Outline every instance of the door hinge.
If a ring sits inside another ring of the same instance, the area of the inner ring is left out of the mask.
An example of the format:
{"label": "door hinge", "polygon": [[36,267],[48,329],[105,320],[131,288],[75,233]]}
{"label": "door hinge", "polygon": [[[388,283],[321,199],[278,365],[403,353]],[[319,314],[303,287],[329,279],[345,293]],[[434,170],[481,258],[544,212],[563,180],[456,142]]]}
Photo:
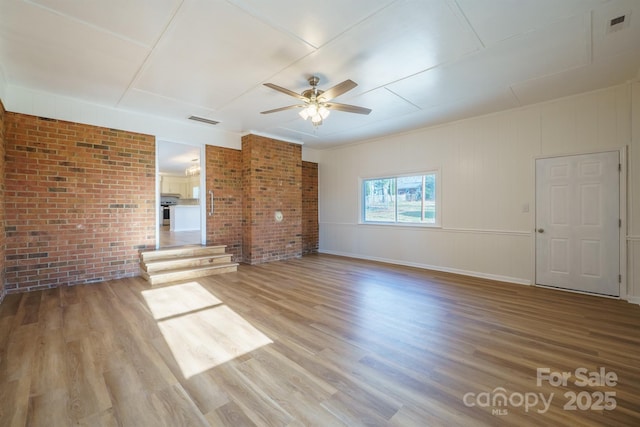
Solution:
{"label": "door hinge", "polygon": [[618,283],[622,283],[622,278],[621,274],[619,274],[618,279]]}
{"label": "door hinge", "polygon": [[622,171],[622,167],[621,163],[619,163],[619,166],[618,169],[620,173]]}
{"label": "door hinge", "polygon": [[619,219],[619,228],[623,227],[622,226],[622,221],[623,220]]}

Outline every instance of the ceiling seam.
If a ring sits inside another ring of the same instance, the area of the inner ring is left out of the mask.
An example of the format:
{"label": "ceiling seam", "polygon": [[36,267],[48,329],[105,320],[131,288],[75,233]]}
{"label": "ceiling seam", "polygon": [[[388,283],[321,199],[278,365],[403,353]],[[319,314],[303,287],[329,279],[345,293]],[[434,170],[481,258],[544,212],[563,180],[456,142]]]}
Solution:
{"label": "ceiling seam", "polygon": [[[255,18],[278,31],[283,32],[304,43],[316,50],[317,50],[327,45],[367,20],[376,15],[393,4],[398,2],[401,0],[393,0],[356,22],[321,45],[316,46],[292,32],[278,25],[265,17],[260,15],[249,7],[241,6],[232,0],[227,0],[228,3]],[[296,60],[292,65],[298,62]]]}
{"label": "ceiling seam", "polygon": [[[231,0],[227,0],[228,3],[259,20],[269,26],[279,31],[281,31],[301,41],[314,49],[314,50],[304,55],[280,69],[270,76],[266,77],[264,81],[272,80],[273,78],[287,69],[302,61],[315,53],[322,48],[330,44],[343,35],[362,23],[401,0],[394,0],[376,10],[349,27],[348,29],[338,34],[320,46],[317,47],[287,30],[279,27],[267,20],[260,18],[256,13],[252,13],[250,10],[240,6]],[[249,88],[237,96],[231,99],[224,104],[219,106],[216,111],[222,110],[227,106],[231,104],[236,100],[259,87],[260,87],[260,84]],[[313,70],[309,76],[318,71],[319,70]]]}
{"label": "ceiling seam", "polygon": [[148,45],[137,40],[127,37],[86,21],[82,20],[71,15],[66,14],[59,11],[40,4],[36,3],[31,0],[23,0],[24,2],[29,4],[37,8],[41,9],[58,16],[65,18],[82,25],[96,30],[102,33],[107,34],[114,37],[124,41],[129,42],[143,48],[149,48]]}
{"label": "ceiling seam", "polygon": [[202,109],[208,110],[210,113],[214,113],[218,110],[212,108],[204,107],[201,105],[194,104],[190,102],[184,101],[184,100],[161,94],[142,89],[137,88],[136,91],[156,97],[182,104],[191,108]]}
{"label": "ceiling seam", "polygon": [[475,28],[471,23],[469,19],[457,1],[458,0],[452,0],[453,3],[467,24],[469,28],[475,36],[480,44],[482,48],[486,48],[486,46],[477,32]]}
{"label": "ceiling seam", "polygon": [[293,38],[298,40],[309,46],[315,50],[319,49],[319,47],[315,46],[304,39],[298,36],[294,33],[280,26],[268,19],[260,15],[255,11],[251,8],[247,6],[242,6],[231,0],[227,0],[228,4],[233,7],[263,23],[277,31],[283,33],[285,33]]}
{"label": "ceiling seam", "polygon": [[383,87],[383,89],[387,90],[387,91],[401,99],[411,105],[419,109],[419,110],[423,110],[423,108],[418,105],[414,103],[402,96],[390,89],[386,87]]}
{"label": "ceiling seam", "polygon": [[[313,50],[305,54],[299,58],[288,64],[276,72],[271,76],[265,78],[265,81],[287,69],[316,52],[319,48],[315,46],[291,32],[274,24],[270,21],[262,18],[250,8],[241,6],[230,0],[225,0],[229,5],[252,17],[279,32],[284,33],[312,48]],[[222,110],[235,101],[260,86],[260,83],[247,89],[236,96],[226,101],[213,110],[213,111],[217,112]]]}
{"label": "ceiling seam", "polygon": [[140,77],[142,73],[146,68],[150,58],[153,54],[156,48],[174,22],[176,17],[180,12],[184,4],[184,0],[181,0],[179,5],[176,8],[173,14],[166,24],[153,44],[149,47],[149,51],[143,60],[140,66],[116,103],[116,106],[119,107],[122,102],[124,98],[129,92]]}
{"label": "ceiling seam", "polygon": [[517,95],[513,87],[513,85],[509,85],[509,90],[513,96],[516,101],[518,105],[518,107],[522,107],[523,105],[522,101],[520,99]]}

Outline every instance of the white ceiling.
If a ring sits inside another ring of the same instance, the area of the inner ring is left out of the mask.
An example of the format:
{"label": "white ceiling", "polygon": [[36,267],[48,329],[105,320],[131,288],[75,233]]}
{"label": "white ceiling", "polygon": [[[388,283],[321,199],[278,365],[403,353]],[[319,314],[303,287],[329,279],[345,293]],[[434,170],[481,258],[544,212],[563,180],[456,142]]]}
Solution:
{"label": "white ceiling", "polygon": [[160,173],[172,175],[184,175],[186,168],[195,164],[201,164],[201,151],[199,146],[195,146],[167,141],[158,141],[158,169]]}
{"label": "white ceiling", "polygon": [[[524,105],[625,82],[640,77],[640,0],[326,0],[318,3],[295,0],[0,0],[0,69],[8,84],[67,96],[115,108],[185,121],[192,115],[215,119],[220,129],[243,134],[252,132],[305,144],[318,149]],[[319,87],[324,90],[349,78],[359,85],[335,101],[363,106],[374,110],[367,116],[335,111],[318,129],[298,117],[295,109],[262,116],[261,111],[299,103],[293,98],[263,86],[266,81],[300,92],[308,88],[307,79],[313,73],[321,78]],[[607,31],[609,20],[626,13],[626,21],[618,31]]]}

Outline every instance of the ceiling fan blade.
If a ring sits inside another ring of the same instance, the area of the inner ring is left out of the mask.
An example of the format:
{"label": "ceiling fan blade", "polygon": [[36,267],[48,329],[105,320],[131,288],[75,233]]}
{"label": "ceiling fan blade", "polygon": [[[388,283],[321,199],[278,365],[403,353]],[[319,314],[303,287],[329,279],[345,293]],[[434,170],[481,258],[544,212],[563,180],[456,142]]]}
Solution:
{"label": "ceiling fan blade", "polygon": [[330,109],[352,113],[363,114],[367,115],[373,110],[366,108],[352,105],[337,103],[326,103],[326,107]]}
{"label": "ceiling fan blade", "polygon": [[323,92],[318,98],[327,102],[334,98],[335,98],[352,89],[356,87],[357,83],[353,82],[353,81],[349,79],[342,82]]}
{"label": "ceiling fan blade", "polygon": [[264,86],[266,86],[270,88],[298,99],[304,101],[308,100],[303,96],[297,93],[283,87],[270,83],[264,83]]}
{"label": "ceiling fan blade", "polygon": [[302,104],[300,105],[292,105],[284,107],[282,107],[274,109],[261,112],[261,114],[268,114],[286,110],[297,108],[303,108],[306,106]]}

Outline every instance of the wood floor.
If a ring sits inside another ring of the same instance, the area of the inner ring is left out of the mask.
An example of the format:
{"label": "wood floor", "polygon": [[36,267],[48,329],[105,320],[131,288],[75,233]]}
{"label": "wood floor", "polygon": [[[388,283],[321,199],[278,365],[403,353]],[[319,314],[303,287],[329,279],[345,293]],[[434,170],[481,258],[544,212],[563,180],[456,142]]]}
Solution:
{"label": "wood floor", "polygon": [[[290,261],[253,266],[240,265],[239,272],[155,288],[138,278],[8,296],[0,307],[0,426],[209,426],[497,426],[640,426],[640,307],[620,301],[315,254]],[[548,368],[554,381],[556,372],[570,372],[567,385],[537,384],[537,368]],[[580,367],[589,373],[605,369],[608,385],[581,385]],[[591,410],[592,405],[610,407],[614,410]],[[540,399],[552,400],[547,410]]]}
{"label": "wood floor", "polygon": [[161,248],[196,244],[201,244],[201,230],[191,231],[170,231],[169,226],[167,225],[161,225],[159,235],[159,245]]}

